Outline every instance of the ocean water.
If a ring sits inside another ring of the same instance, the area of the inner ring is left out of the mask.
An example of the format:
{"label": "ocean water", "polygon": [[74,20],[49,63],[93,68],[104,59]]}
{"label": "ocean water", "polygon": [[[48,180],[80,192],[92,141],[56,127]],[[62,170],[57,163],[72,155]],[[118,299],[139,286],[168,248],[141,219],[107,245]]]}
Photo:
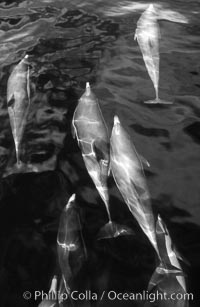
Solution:
{"label": "ocean water", "polygon": [[[108,181],[110,198],[111,214],[114,221],[128,225],[133,231],[133,235],[106,240],[97,241],[96,236],[99,230],[107,221],[106,209],[85,167],[80,150],[72,134],[71,126],[72,116],[80,97],[84,93],[86,82],[90,82],[91,89],[97,97],[110,135],[112,127],[114,115],[118,115],[123,126],[129,133],[138,153],[149,162],[150,167],[143,167],[154,213],[159,213],[167,225],[173,241],[183,258],[188,292],[194,293],[194,300],[190,302],[190,306],[199,306],[200,242],[200,119],[200,1],[179,1],[157,2],[163,15],[159,22],[161,38],[160,42],[160,72],[159,95],[162,99],[174,102],[170,105],[148,105],[143,102],[156,96],[153,84],[147,72],[138,43],[134,39],[136,23],[149,2],[111,1],[100,1],[34,0],[36,1],[1,1],[0,6],[0,203],[0,238],[1,242],[0,265],[0,306],[38,306],[41,296],[36,301],[33,296],[34,291],[48,291],[53,275],[60,275],[57,256],[56,239],[61,212],[71,194],[76,192],[78,205],[80,209],[83,234],[88,256],[87,261],[74,280],[74,289],[81,291],[88,289],[100,293],[104,290],[126,291],[139,292],[146,289],[150,278],[156,266],[156,255],[150,243],[128,210],[111,176]],[[37,172],[12,172],[16,160],[15,147],[9,117],[7,103],[7,82],[13,68],[27,54],[29,55],[30,71],[31,103],[20,147],[20,158],[26,164],[36,165]],[[115,301],[109,303],[86,301],[74,306],[143,306],[142,302]],[[32,292],[32,298],[27,300],[22,296],[25,291]]]}

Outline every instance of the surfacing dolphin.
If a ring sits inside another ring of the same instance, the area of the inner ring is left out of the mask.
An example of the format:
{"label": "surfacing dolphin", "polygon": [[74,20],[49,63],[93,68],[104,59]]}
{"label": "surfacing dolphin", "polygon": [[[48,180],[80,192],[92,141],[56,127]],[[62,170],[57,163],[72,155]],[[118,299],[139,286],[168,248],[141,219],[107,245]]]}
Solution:
{"label": "surfacing dolphin", "polygon": [[159,86],[159,63],[160,59],[159,52],[159,43],[160,33],[159,26],[157,21],[157,17],[158,13],[154,5],[150,4],[146,10],[142,14],[137,23],[137,27],[135,33],[134,39],[138,41],[139,46],[141,50],[144,61],[146,67],[150,77],[153,83],[156,95],[156,99],[152,100],[145,101],[145,103],[152,104],[172,104],[173,102],[163,100],[159,98],[158,90]]}
{"label": "surfacing dolphin", "polygon": [[8,112],[9,114],[11,127],[15,145],[16,153],[17,165],[16,163],[17,168],[21,168],[23,164],[20,159],[20,154],[19,149],[22,138],[27,117],[28,110],[30,105],[30,93],[29,72],[28,55],[26,55],[14,68],[8,80],[7,87],[7,98]]}
{"label": "surfacing dolphin", "polygon": [[[156,226],[156,236],[159,250],[161,259],[161,263],[159,267],[157,268],[156,272],[160,271],[159,272],[160,274],[164,273],[165,274],[171,273],[177,274],[176,278],[178,283],[184,291],[186,291],[186,287],[185,280],[181,265],[180,264],[178,258],[182,259],[181,257],[176,250],[173,244],[167,228],[164,222],[160,216],[159,214],[157,219]],[[150,284],[156,284],[156,283],[153,277]]]}
{"label": "surfacing dolphin", "polygon": [[[169,233],[165,224],[159,214],[156,224],[156,234],[161,260],[160,265],[156,269],[152,276],[148,285],[148,291],[153,293],[158,292],[163,295],[165,293],[168,299],[158,301],[156,306],[161,307],[188,307],[189,304],[187,294],[185,279],[185,275],[178,259],[182,259],[177,252],[171,240]],[[146,303],[145,307],[152,306],[147,304]],[[178,294],[179,298],[174,295]]]}
{"label": "surfacing dolphin", "polygon": [[131,234],[133,232],[127,227],[118,225],[112,221],[109,208],[109,196],[107,184],[107,180],[109,172],[110,155],[109,150],[109,141],[107,127],[105,122],[97,99],[91,90],[89,83],[88,81],[86,84],[86,90],[79,100],[79,102],[73,116],[72,124],[73,134],[77,137],[78,144],[81,149],[83,159],[88,172],[92,179],[105,205],[107,211],[109,222],[99,231],[99,238],[111,238],[123,235]]}
{"label": "surfacing dolphin", "polygon": [[[61,271],[62,277],[60,284],[59,290],[64,298],[65,293],[70,297],[71,288],[71,284],[73,281],[74,276],[78,273],[84,262],[87,258],[87,252],[83,237],[82,231],[82,227],[80,219],[79,210],[75,202],[75,193],[70,198],[61,215],[60,220],[57,238],[57,246],[58,258]],[[72,268],[69,261],[69,257],[74,257],[75,260],[76,268]]]}
{"label": "surfacing dolphin", "polygon": [[[114,115],[114,123],[111,136],[110,143],[110,159],[111,169],[114,179],[119,190],[130,211],[136,219],[144,232],[146,234],[157,253],[159,258],[160,257],[156,239],[155,222],[154,217],[151,206],[149,194],[145,179],[142,165],[141,160],[142,160],[137,153],[135,148],[128,134],[122,126],[118,117]],[[149,166],[147,160],[146,162]]]}

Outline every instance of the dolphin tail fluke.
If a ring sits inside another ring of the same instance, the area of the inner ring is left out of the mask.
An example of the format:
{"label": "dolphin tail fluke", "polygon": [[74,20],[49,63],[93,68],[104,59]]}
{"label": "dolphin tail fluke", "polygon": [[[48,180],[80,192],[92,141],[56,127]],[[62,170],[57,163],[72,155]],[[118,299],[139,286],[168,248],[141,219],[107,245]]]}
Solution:
{"label": "dolphin tail fluke", "polygon": [[110,221],[102,227],[98,233],[97,238],[98,240],[105,239],[115,238],[120,236],[133,235],[135,234],[133,230],[130,228],[126,226],[117,224],[117,223]]}
{"label": "dolphin tail fluke", "polygon": [[157,286],[158,286],[163,279],[164,277],[163,270],[163,266],[164,265],[160,264],[153,273],[153,275],[152,275],[150,280],[148,284],[148,289],[146,289],[150,292]]}
{"label": "dolphin tail fluke", "polygon": [[[148,286],[148,290],[149,292],[156,288],[160,290],[163,287],[172,284],[174,284],[174,288],[180,288],[182,291],[186,291],[185,284],[185,275],[182,270],[171,265],[171,266],[167,268],[166,265],[162,264],[162,261],[161,264],[157,267],[152,276],[149,282]],[[175,286],[176,283],[176,287]]]}
{"label": "dolphin tail fluke", "polygon": [[39,169],[37,168],[38,167],[30,163],[27,164],[18,159],[17,160],[17,161],[13,169],[13,172],[15,168],[16,170],[16,172],[28,173],[33,172],[39,172]]}
{"label": "dolphin tail fluke", "polygon": [[19,160],[12,166],[7,166],[7,167],[4,173],[3,177],[6,177],[10,175],[20,173],[24,173],[39,172],[39,169],[36,167],[32,165],[28,164],[25,163],[20,160]]}
{"label": "dolphin tail fluke", "polygon": [[26,168],[26,164],[22,162],[22,161],[18,159],[16,163],[15,164],[11,166],[7,166],[6,170],[5,171],[3,177],[6,177],[13,174],[21,173],[25,173],[26,171],[25,172]]}
{"label": "dolphin tail fluke", "polygon": [[173,102],[171,101],[163,100],[159,98],[156,98],[156,99],[144,101],[145,104],[173,104]]}
{"label": "dolphin tail fluke", "polygon": [[[188,302],[189,298],[187,295],[185,284],[185,279],[183,271],[176,268],[172,266],[172,267],[168,269],[161,263],[156,269],[152,276],[148,285],[148,294],[154,294],[159,293],[159,296],[157,296],[157,302],[156,306],[160,306],[167,307],[171,306],[182,307],[189,307]],[[183,299],[176,297],[179,293]],[[144,306],[149,307],[152,305],[148,303]]]}

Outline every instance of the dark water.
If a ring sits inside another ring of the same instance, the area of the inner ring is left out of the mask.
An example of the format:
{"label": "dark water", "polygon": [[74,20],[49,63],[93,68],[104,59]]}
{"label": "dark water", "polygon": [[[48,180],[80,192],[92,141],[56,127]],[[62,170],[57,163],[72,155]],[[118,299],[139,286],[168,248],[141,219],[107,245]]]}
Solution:
{"label": "dark water", "polygon": [[[41,300],[25,300],[22,295],[24,291],[48,291],[53,274],[60,274],[57,260],[56,239],[60,215],[70,195],[76,193],[81,212],[84,236],[88,253],[88,261],[75,282],[75,288],[97,291],[106,289],[141,291],[146,288],[152,273],[155,268],[156,258],[152,247],[125,205],[111,177],[109,179],[109,189],[111,200],[111,214],[114,221],[128,224],[134,231],[135,235],[104,241],[96,241],[96,235],[101,226],[108,222],[105,207],[87,172],[78,146],[71,133],[71,120],[77,103],[85,88],[85,83],[89,81],[94,92],[98,98],[106,122],[111,133],[113,117],[117,113],[123,125],[129,132],[138,152],[149,161],[151,167],[145,172],[154,212],[159,212],[167,225],[174,243],[188,263],[184,268],[187,276],[188,292],[193,292],[194,298],[190,306],[199,306],[200,242],[200,119],[200,38],[200,5],[199,1],[176,1],[160,2],[164,7],[178,12],[187,17],[188,23],[177,23],[164,20],[159,21],[162,38],[160,42],[160,96],[164,99],[174,101],[173,105],[160,106],[144,105],[143,101],[154,97],[154,88],[145,68],[141,53],[137,43],[133,39],[136,23],[143,10],[123,10],[121,6],[130,6],[131,2],[95,1],[91,2],[58,0],[39,1],[2,1],[0,6],[0,159],[1,181],[0,185],[1,235],[0,272],[1,306],[37,306]],[[39,172],[6,175],[7,169],[15,163],[15,149],[10,125],[6,99],[7,80],[14,66],[26,55],[29,55],[31,66],[31,105],[21,145],[21,158],[23,162],[37,165]],[[131,306],[126,302],[115,302],[93,306]]]}

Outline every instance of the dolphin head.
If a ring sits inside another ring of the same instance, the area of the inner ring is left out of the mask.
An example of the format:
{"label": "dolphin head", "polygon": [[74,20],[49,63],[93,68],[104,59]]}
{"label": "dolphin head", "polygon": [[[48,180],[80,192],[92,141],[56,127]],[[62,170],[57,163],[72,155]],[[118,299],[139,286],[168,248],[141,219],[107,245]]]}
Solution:
{"label": "dolphin head", "polygon": [[88,82],[86,82],[85,92],[84,92],[79,101],[83,101],[81,102],[88,105],[92,105],[96,103],[97,99],[95,95],[92,91],[90,85],[90,83]]}
{"label": "dolphin head", "polygon": [[67,203],[65,207],[65,211],[66,210],[72,206],[73,206],[73,204],[75,201],[76,195],[74,194],[72,194]]}

